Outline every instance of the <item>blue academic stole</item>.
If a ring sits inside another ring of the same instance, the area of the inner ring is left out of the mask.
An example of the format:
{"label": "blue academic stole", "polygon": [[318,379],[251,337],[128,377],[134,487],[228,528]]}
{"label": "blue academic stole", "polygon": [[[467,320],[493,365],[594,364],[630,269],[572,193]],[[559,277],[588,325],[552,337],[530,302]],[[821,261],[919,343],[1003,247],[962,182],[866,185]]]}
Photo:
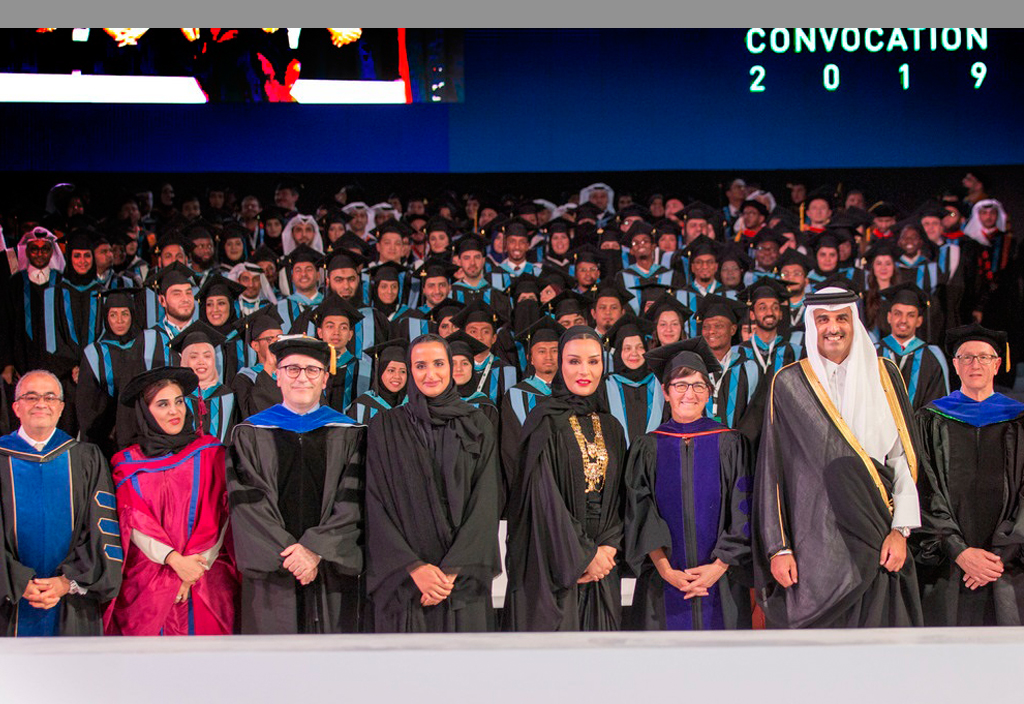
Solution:
{"label": "blue academic stole", "polygon": [[541,398],[551,395],[551,388],[547,383],[535,376],[531,376],[524,380],[523,384],[528,384],[533,390],[513,388],[509,390],[510,405],[521,427],[524,423],[526,417],[533,409]]}
{"label": "blue academic stole", "polygon": [[94,376],[100,383],[104,391],[108,396],[113,397],[117,394],[114,377],[114,372],[110,348],[115,347],[125,350],[132,346],[133,342],[120,343],[114,340],[107,340],[101,339],[83,349],[84,356]]}
{"label": "blue academic stole", "polygon": [[[51,269],[48,283],[43,292],[43,321],[45,350],[51,354],[55,353],[57,347],[55,298],[58,273]],[[23,283],[23,300],[25,320],[25,326],[27,337],[30,341],[34,340],[33,317],[31,298],[31,290],[33,285],[27,271],[22,271]]]}
{"label": "blue academic stole", "polygon": [[93,343],[96,339],[98,333],[99,287],[89,293],[89,308],[87,329],[83,331],[77,330],[75,321],[72,312],[71,296],[70,287],[81,293],[85,293],[96,284],[89,284],[85,286],[78,286],[64,280],[64,287],[62,291],[65,315],[68,326],[68,330],[71,342],[77,347],[81,347]]}
{"label": "blue academic stole", "polygon": [[631,431],[627,414],[624,387],[628,386],[634,388],[646,387],[646,421],[643,433],[651,432],[662,424],[664,408],[664,396],[661,390],[661,385],[653,371],[642,379],[636,382],[630,380],[617,374],[610,375],[607,380],[607,392],[611,414],[619,421],[625,432],[627,447],[630,445]]}
{"label": "blue academic stole", "polygon": [[[894,336],[890,335],[881,340],[880,344],[882,355],[896,363],[907,382],[908,399],[913,405],[919,381],[924,354],[928,351],[929,347],[925,341],[915,337],[903,349]],[[949,376],[948,367],[944,356],[936,349],[935,357],[940,363],[944,376],[947,391],[949,387]],[[907,363],[905,359],[908,355],[910,359],[910,372],[903,372]]]}

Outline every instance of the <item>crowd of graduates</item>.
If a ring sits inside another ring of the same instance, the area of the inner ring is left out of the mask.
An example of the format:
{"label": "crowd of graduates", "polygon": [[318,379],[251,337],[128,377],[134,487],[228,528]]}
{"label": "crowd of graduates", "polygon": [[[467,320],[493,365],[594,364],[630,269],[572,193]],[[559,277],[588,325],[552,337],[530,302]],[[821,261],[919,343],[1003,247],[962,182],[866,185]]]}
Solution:
{"label": "crowd of graduates", "polygon": [[[284,337],[302,334],[331,346],[321,404],[361,425],[410,401],[409,343],[435,334],[447,344],[453,388],[491,424],[501,479],[495,488],[497,505],[506,513],[524,508],[517,494],[525,438],[558,403],[543,405],[561,371],[566,330],[591,329],[572,338],[599,342],[604,374],[591,410],[615,419],[617,430],[576,431],[581,443],[623,443],[618,460],[672,417],[659,348],[676,351],[685,340],[703,340],[685,349],[704,358],[707,399],[701,414],[743,438],[728,449],[752,469],[772,379],[781,368],[807,357],[804,298],[824,288],[853,292],[859,317],[881,356],[897,364],[914,411],[948,395],[958,384],[942,344],[947,332],[973,322],[1011,332],[1009,345],[1016,348],[1022,267],[1003,207],[969,174],[964,194],[940,194],[906,213],[887,201],[869,202],[861,191],[794,190],[786,207],[759,186],[736,179],[727,185],[721,207],[656,195],[618,197],[606,183],[591,184],[560,205],[530,195],[496,198],[471,194],[389,198],[373,205],[338,195],[320,203],[306,203],[300,183],[282,180],[266,207],[252,194],[234,204],[221,187],[179,200],[168,183],[154,196],[125,195],[109,217],[95,217],[79,189],[64,183],[50,191],[45,214],[7,223],[9,278],[5,283],[0,353],[5,395],[0,430],[8,434],[18,426],[9,411],[18,377],[32,370],[49,370],[59,381],[65,405],[58,427],[70,437],[96,445],[108,461],[137,443],[153,420],[136,402],[143,392],[136,380],[164,368],[185,368],[195,375],[178,384],[197,435],[230,446],[235,426],[282,404],[278,359],[272,349]],[[506,609],[509,622],[532,623],[521,602]],[[1003,383],[1013,385],[1007,348]],[[750,532],[739,518],[734,534]]]}

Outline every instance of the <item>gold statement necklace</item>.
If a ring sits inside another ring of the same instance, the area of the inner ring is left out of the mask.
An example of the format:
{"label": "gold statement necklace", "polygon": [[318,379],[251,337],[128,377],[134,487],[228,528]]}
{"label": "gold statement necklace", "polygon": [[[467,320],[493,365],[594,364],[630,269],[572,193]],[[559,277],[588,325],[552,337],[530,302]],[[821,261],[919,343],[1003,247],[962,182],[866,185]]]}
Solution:
{"label": "gold statement necklace", "polygon": [[603,487],[609,458],[597,413],[591,413],[590,417],[592,422],[595,438],[593,442],[587,441],[582,432],[579,421],[575,415],[570,415],[570,425],[574,434],[581,453],[585,477],[587,484],[586,492],[601,491]]}

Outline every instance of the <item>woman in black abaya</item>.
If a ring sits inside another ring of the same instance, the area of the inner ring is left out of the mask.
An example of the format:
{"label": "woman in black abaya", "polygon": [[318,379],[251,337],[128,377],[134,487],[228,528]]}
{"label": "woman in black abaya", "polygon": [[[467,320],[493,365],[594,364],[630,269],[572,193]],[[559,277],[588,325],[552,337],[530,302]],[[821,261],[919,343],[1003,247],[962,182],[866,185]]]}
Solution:
{"label": "woman in black abaya", "polygon": [[367,589],[374,606],[375,628],[378,632],[441,632],[494,630],[490,583],[500,570],[497,539],[499,466],[494,427],[479,410],[461,400],[453,382],[451,351],[443,338],[430,334],[418,337],[410,345],[407,361],[410,377],[407,404],[378,413],[369,424],[366,473],[367,535]]}

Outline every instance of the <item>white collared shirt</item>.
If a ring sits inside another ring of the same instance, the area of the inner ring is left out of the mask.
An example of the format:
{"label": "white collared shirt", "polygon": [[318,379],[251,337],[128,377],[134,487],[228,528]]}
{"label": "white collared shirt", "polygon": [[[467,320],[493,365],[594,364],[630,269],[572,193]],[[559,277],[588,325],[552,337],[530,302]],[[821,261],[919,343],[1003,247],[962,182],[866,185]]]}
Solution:
{"label": "white collared shirt", "polygon": [[27,269],[29,278],[31,282],[40,285],[46,285],[49,283],[51,270],[49,266],[42,269],[38,269],[29,264]]}
{"label": "white collared shirt", "polygon": [[30,437],[25,430],[24,427],[19,427],[17,433],[23,440],[32,446],[38,451],[41,452],[45,446],[49,443],[57,429],[53,429],[44,441],[37,441]]}

